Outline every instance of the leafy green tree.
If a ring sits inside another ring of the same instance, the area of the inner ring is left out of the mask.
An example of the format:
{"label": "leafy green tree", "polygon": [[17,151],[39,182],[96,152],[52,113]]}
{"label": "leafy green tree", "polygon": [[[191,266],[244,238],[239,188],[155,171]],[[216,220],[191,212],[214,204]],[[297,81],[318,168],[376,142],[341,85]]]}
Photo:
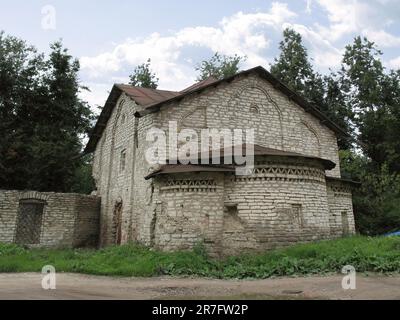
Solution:
{"label": "leafy green tree", "polygon": [[219,80],[225,78],[232,76],[239,72],[239,65],[248,58],[236,55],[232,56],[222,55],[217,52],[208,60],[204,60],[194,69],[200,73],[197,79],[199,81],[205,80],[210,77],[213,77]]}
{"label": "leafy green tree", "polygon": [[360,233],[370,235],[376,235],[392,231],[396,231],[400,229],[400,175],[390,172],[386,164],[377,169],[375,164],[368,157],[348,150],[340,151],[341,169],[343,178],[350,178],[362,183],[353,190],[353,202],[356,226],[357,229]]}
{"label": "leafy green tree", "polygon": [[[324,94],[322,102],[318,105],[321,111],[325,114],[334,122],[341,128],[345,130],[347,133],[351,134],[353,130],[351,124],[351,120],[353,117],[353,113],[350,106],[345,103],[346,97],[342,89],[342,86],[339,75],[332,73],[323,77],[323,82]],[[347,150],[353,148],[353,139],[344,137],[338,137],[338,145],[340,150]]]}
{"label": "leafy green tree", "polygon": [[308,58],[307,50],[303,44],[301,35],[292,29],[287,28],[283,32],[283,39],[280,43],[279,48],[281,52],[278,58],[275,59],[275,63],[271,65],[271,73],[290,88],[295,91],[307,97],[307,92],[312,92],[307,87],[313,84],[316,80],[320,80],[318,76],[314,72],[311,64]]}
{"label": "leafy green tree", "polygon": [[43,56],[38,54],[32,46],[28,46],[25,42],[17,38],[5,35],[4,32],[0,32],[0,188],[15,188],[19,189],[23,188],[26,180],[24,165],[28,162],[26,149],[27,151],[29,136],[33,129],[26,125],[26,119],[30,114],[30,106],[40,101],[39,91],[34,91],[40,87],[36,75],[44,68]]}
{"label": "leafy green tree", "polygon": [[145,88],[157,89],[158,85],[159,78],[156,77],[155,73],[152,72],[150,64],[151,64],[151,59],[149,58],[146,63],[144,63],[136,67],[132,75],[130,75],[130,84],[134,86],[137,86]]}
{"label": "leafy green tree", "polygon": [[351,45],[346,46],[346,50],[344,54],[341,72],[342,89],[345,95],[345,102],[349,108],[351,108],[354,115],[352,120],[359,133],[359,139],[363,142],[362,147],[363,152],[371,159],[377,170],[384,165],[388,165],[390,172],[400,171],[400,141],[398,138],[400,134],[400,114],[399,110],[400,100],[400,76],[399,71],[392,71],[386,74],[380,58],[381,51],[377,49],[376,45],[365,38],[356,37]]}
{"label": "leafy green tree", "polygon": [[[323,76],[313,70],[313,67],[309,59],[307,49],[303,44],[301,35],[292,29],[285,29],[283,33],[283,39],[280,43],[280,53],[279,57],[275,59],[275,63],[271,67],[271,73],[291,89],[303,96],[307,100],[319,109],[342,128],[349,132],[350,128],[349,120],[351,113],[347,108],[345,103],[340,81],[335,74]],[[347,149],[351,146],[351,142],[347,139],[342,138],[338,140],[340,149]]]}
{"label": "leafy green tree", "polygon": [[92,176],[92,161],[93,156],[90,154],[83,156],[79,166],[75,170],[74,176],[73,183],[71,187],[71,192],[89,194],[95,189],[95,185],[94,180]]}
{"label": "leafy green tree", "polygon": [[0,123],[1,128],[0,159],[0,188],[11,189],[33,189],[41,191],[56,191],[61,192],[70,191],[74,180],[75,171],[82,163],[80,156],[82,149],[82,139],[88,132],[94,119],[92,112],[87,104],[79,99],[78,94],[81,89],[78,80],[79,63],[69,55],[60,42],[51,45],[51,52],[47,60],[43,54],[37,54],[33,47],[27,46],[25,42],[14,37],[6,36],[1,32],[0,37]]}

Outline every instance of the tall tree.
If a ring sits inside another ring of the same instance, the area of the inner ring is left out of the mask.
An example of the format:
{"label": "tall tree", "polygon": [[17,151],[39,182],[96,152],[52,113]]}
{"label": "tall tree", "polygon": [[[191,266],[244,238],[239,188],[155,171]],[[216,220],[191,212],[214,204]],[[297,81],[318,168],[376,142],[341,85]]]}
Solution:
{"label": "tall tree", "polygon": [[232,56],[222,55],[217,52],[208,60],[203,60],[195,69],[200,73],[197,79],[199,81],[205,80],[210,77],[213,77],[217,79],[222,79],[231,76],[235,75],[239,71],[239,67],[240,63],[245,61],[246,57],[239,56],[235,54]]}
{"label": "tall tree", "polygon": [[292,29],[287,28],[283,32],[283,39],[280,43],[279,48],[281,52],[278,58],[275,59],[275,63],[271,67],[271,73],[290,88],[295,91],[306,96],[306,92],[312,92],[307,87],[313,84],[318,77],[313,71],[311,63],[309,62],[307,50],[303,44],[301,35]]}
{"label": "tall tree", "polygon": [[344,54],[340,75],[345,104],[352,109],[353,114],[352,121],[361,142],[362,155],[348,153],[342,156],[341,166],[344,175],[348,174],[351,178],[361,181],[362,185],[354,191],[354,208],[358,229],[364,233],[378,234],[400,228],[400,142],[399,138],[400,134],[400,75],[399,71],[386,72],[380,59],[381,53],[374,43],[365,38],[356,37],[353,43],[347,46]]}
{"label": "tall tree", "polygon": [[11,188],[22,189],[25,187],[27,178],[26,171],[24,167],[29,161],[27,150],[29,144],[29,140],[33,133],[32,127],[27,123],[27,119],[31,117],[32,112],[31,107],[41,102],[41,96],[45,91],[39,81],[38,76],[45,68],[44,59],[43,55],[37,54],[35,48],[29,46],[23,41],[14,37],[6,36],[4,32],[0,32],[0,188]]}
{"label": "tall tree", "polygon": [[359,132],[359,139],[364,142],[362,147],[365,154],[371,158],[373,164],[378,168],[385,164],[387,164],[391,172],[396,171],[400,171],[400,141],[398,138],[400,134],[400,119],[399,115],[400,91],[400,77],[398,71],[392,71],[386,74],[380,58],[381,52],[374,43],[365,38],[355,37],[353,44],[347,46],[344,54],[341,72],[343,88],[346,97],[345,101],[349,108],[351,108],[354,114],[353,121]]}
{"label": "tall tree", "polygon": [[146,63],[144,63],[136,67],[132,75],[130,75],[130,84],[134,86],[137,86],[146,88],[157,89],[158,85],[159,78],[156,77],[155,73],[152,72],[151,67],[151,59],[149,58]]}
{"label": "tall tree", "polygon": [[[283,39],[280,43],[280,53],[279,57],[275,59],[275,63],[271,67],[271,73],[285,84],[291,89],[298,93],[328,116],[333,121],[346,131],[350,132],[349,120],[351,113],[346,107],[340,81],[335,74],[323,76],[313,70],[313,67],[309,59],[307,49],[303,44],[301,35],[292,29],[285,29],[283,33]],[[351,145],[350,141],[341,137],[338,142],[340,149],[348,149]]]}
{"label": "tall tree", "polygon": [[13,37],[6,36],[2,33],[0,37],[0,62],[3,67],[0,68],[0,108],[1,124],[0,188],[13,189],[33,189],[41,191],[70,191],[74,181],[75,171],[82,163],[80,156],[82,149],[82,138],[90,129],[93,115],[88,105],[79,99],[78,94],[81,89],[78,80],[79,62],[69,55],[60,42],[51,45],[51,52],[47,60],[43,54],[37,54],[35,49],[28,46],[22,41]]}
{"label": "tall tree", "polygon": [[[334,73],[332,73],[323,77],[323,90],[324,90],[322,102],[318,104],[320,110],[330,118],[334,122],[340,127],[350,134],[352,131],[351,120],[353,117],[353,113],[350,106],[345,103],[346,98],[345,94],[342,89],[341,77]],[[342,137],[338,137],[338,145],[340,150],[347,150],[352,148],[353,140],[348,138]]]}

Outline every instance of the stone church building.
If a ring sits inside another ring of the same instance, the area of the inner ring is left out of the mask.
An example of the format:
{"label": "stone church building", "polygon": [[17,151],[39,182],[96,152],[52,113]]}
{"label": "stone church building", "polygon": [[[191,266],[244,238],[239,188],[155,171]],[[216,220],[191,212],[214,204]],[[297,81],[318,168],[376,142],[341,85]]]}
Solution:
{"label": "stone church building", "polygon": [[[101,198],[100,221],[100,245],[117,244],[135,241],[164,250],[188,249],[202,241],[213,255],[227,255],[249,250],[263,250],[300,242],[338,237],[355,233],[352,203],[352,182],[342,179],[340,174],[337,139],[347,134],[322,113],[276,79],[262,67],[256,67],[222,80],[208,79],[178,92],[134,87],[126,85],[114,85],[87,144],[85,153],[94,153],[93,174],[96,184],[96,195]],[[148,129],[156,127],[168,131],[169,121],[176,121],[178,131],[187,128],[198,130],[209,128],[245,129],[254,128],[254,168],[249,175],[235,175],[235,166],[168,164],[155,166],[147,162],[145,155],[152,143],[145,140]]]}

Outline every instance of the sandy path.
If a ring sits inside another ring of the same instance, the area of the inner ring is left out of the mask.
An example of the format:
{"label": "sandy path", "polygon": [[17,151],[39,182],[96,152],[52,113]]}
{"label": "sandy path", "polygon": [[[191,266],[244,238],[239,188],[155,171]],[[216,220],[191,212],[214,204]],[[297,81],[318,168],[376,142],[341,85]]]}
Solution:
{"label": "sandy path", "polygon": [[381,276],[373,275],[369,276],[357,275],[356,290],[343,290],[341,286],[342,276],[338,275],[319,277],[285,278],[258,280],[221,280],[193,278],[189,279],[162,277],[152,278],[122,278],[95,276],[76,274],[57,274],[56,290],[42,290],[41,285],[42,274],[36,273],[27,273],[17,274],[12,273],[8,274],[0,274],[0,299],[172,299],[258,299],[400,299],[400,276]]}

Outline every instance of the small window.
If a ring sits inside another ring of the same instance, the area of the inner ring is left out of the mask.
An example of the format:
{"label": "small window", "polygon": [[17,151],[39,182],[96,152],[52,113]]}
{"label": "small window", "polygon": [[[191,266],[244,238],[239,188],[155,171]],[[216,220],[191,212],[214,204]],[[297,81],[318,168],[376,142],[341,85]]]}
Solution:
{"label": "small window", "polygon": [[120,172],[123,172],[125,170],[126,164],[126,151],[125,149],[121,151],[120,158]]}
{"label": "small window", "polygon": [[303,227],[303,222],[302,205],[300,204],[292,204],[292,211],[294,223],[298,225],[299,227]]}
{"label": "small window", "polygon": [[259,109],[257,105],[254,104],[250,106],[250,113],[259,114]]}
{"label": "small window", "polygon": [[121,124],[124,124],[126,119],[126,117],[124,113],[121,117]]}

